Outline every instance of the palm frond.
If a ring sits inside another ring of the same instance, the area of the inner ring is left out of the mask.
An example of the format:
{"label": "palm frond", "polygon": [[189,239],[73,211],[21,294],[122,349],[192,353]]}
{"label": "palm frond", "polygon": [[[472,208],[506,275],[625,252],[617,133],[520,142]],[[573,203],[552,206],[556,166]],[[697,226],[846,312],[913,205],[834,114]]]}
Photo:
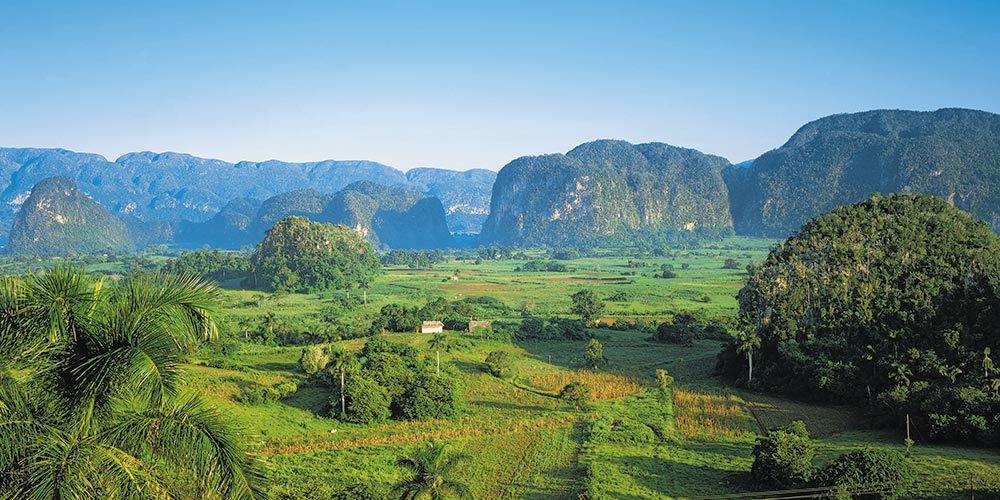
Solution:
{"label": "palm frond", "polygon": [[57,266],[47,272],[30,276],[24,283],[23,307],[33,313],[27,316],[28,321],[23,326],[30,332],[44,332],[48,337],[50,342],[58,342],[64,340],[74,341],[84,328],[85,323],[99,296],[96,291],[93,279],[79,268],[72,266]]}
{"label": "palm frond", "polygon": [[213,283],[195,275],[177,275],[162,273],[138,273],[131,276],[121,284],[110,302],[119,306],[125,306],[134,313],[133,320],[159,323],[167,330],[179,346],[186,346],[204,340],[215,338],[217,334],[217,326],[211,318],[220,297],[219,291]]}
{"label": "palm frond", "polygon": [[196,397],[189,397],[177,403],[168,404],[142,412],[127,412],[117,424],[107,430],[106,434],[112,442],[136,454],[161,457],[174,462],[193,465],[202,469],[192,473],[213,483],[225,497],[238,499],[267,497],[261,489],[264,479],[257,461],[244,452],[237,439],[237,435],[218,410]]}

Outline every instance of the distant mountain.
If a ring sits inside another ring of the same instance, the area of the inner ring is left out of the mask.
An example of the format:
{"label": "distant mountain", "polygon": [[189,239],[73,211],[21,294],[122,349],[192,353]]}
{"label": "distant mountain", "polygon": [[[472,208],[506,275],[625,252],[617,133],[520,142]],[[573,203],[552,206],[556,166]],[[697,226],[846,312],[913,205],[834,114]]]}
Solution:
{"label": "distant mountain", "polygon": [[479,233],[488,215],[492,188],[497,176],[497,172],[481,169],[474,169],[462,172],[433,168],[417,168],[407,171],[406,176],[411,189],[437,197],[444,207],[450,231],[458,233]]}
{"label": "distant mountain", "polygon": [[251,225],[251,238],[255,241],[259,241],[270,228],[280,219],[290,216],[304,216],[314,218],[322,212],[333,196],[314,189],[300,189],[277,195],[267,199],[260,206]]}
{"label": "distant mountain", "polygon": [[623,141],[602,140],[584,144],[563,155],[559,154],[520,158],[506,165],[499,173],[492,192],[491,210],[480,237],[480,244],[549,245],[611,245],[632,244],[638,239],[668,239],[688,234],[719,235],[733,232],[722,171],[731,164],[723,158],[660,143],[634,145]]}
{"label": "distant mountain", "polygon": [[757,158],[748,169],[729,169],[726,173],[735,228],[738,234],[783,237],[798,229],[806,220],[840,205],[864,200],[872,193],[917,193],[934,195],[989,222],[995,230],[1000,230],[1000,115],[967,109],[942,109],[931,112],[881,110],[829,116],[807,124],[798,130],[786,144]]}
{"label": "distant mountain", "polygon": [[442,203],[437,199],[400,186],[386,186],[363,181],[352,184],[334,195],[317,220],[346,225],[353,228],[376,246],[381,245],[391,248],[429,249],[455,246],[448,228]]}
{"label": "distant mountain", "polygon": [[127,225],[110,213],[106,208],[80,191],[71,179],[59,176],[44,179],[32,187],[31,194],[19,207],[10,230],[10,241],[6,251],[16,253],[42,255],[66,255],[108,252],[124,252],[134,247]]}
{"label": "distant mountain", "polygon": [[180,223],[175,243],[181,246],[192,247],[208,246],[210,247],[235,249],[258,242],[252,237],[255,233],[250,230],[261,207],[262,201],[251,198],[236,198],[225,205],[217,214],[207,221],[203,222],[184,221]]}
{"label": "distant mountain", "polygon": [[[0,148],[0,243],[5,240],[15,213],[38,181],[53,176],[65,176],[75,181],[81,191],[89,195],[116,214],[133,216],[143,221],[151,220],[204,222],[218,214],[230,201],[241,198],[262,199],[299,189],[312,189],[325,193],[333,193],[352,183],[364,180],[386,185],[411,185],[406,175],[397,169],[371,161],[326,161],[302,163],[290,163],[278,161],[228,163],[224,161],[200,158],[186,154],[141,152],[125,154],[112,163],[100,155],[74,152],[60,149]],[[482,191],[480,170],[466,176],[456,173],[456,191],[450,199],[455,228],[475,230],[475,224],[464,220],[470,214],[481,214],[488,210],[488,200],[474,194]],[[447,186],[422,176],[417,189],[444,196]],[[465,201],[460,194],[464,182],[469,182],[472,197]],[[445,176],[447,171],[433,169]]]}
{"label": "distant mountain", "polygon": [[356,182],[333,194],[328,194],[312,189],[302,189],[276,195],[261,202],[253,199],[238,199],[231,202],[213,218],[204,222],[182,222],[179,226],[176,244],[187,247],[202,247],[237,248],[258,243],[264,235],[277,221],[290,216],[304,216],[318,222],[331,222],[348,226],[377,246],[392,248],[441,248],[454,246],[454,241],[448,229],[444,209],[438,199],[400,186],[387,186],[366,181]]}

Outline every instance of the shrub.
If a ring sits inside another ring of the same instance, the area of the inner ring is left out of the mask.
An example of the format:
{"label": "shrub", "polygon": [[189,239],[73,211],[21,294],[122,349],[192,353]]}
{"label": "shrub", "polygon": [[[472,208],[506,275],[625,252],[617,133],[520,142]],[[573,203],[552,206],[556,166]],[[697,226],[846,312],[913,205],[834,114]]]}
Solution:
{"label": "shrub", "polygon": [[[351,422],[366,424],[372,424],[382,422],[390,417],[390,401],[388,392],[370,377],[362,375],[351,377],[345,387],[346,413],[342,418]],[[331,408],[340,409],[340,404],[339,398],[334,398],[331,402]]]}
{"label": "shrub", "polygon": [[759,438],[752,451],[753,461],[751,475],[755,482],[762,485],[780,487],[791,487],[808,481],[814,472],[812,462],[815,456],[815,446],[809,437],[803,423],[799,421],[791,424],[786,428],[769,431],[766,436]]}
{"label": "shrub", "polygon": [[609,417],[601,417],[593,422],[590,427],[588,441],[597,443],[601,442],[631,444],[655,443],[658,439],[657,433],[649,425],[630,419],[613,419]]}
{"label": "shrub", "polygon": [[329,362],[330,358],[322,347],[318,346],[314,346],[303,349],[299,362],[299,366],[306,374],[311,375],[315,374],[323,370]]}
{"label": "shrub", "polygon": [[249,405],[254,406],[281,400],[290,396],[298,390],[298,385],[293,381],[287,381],[274,386],[265,386],[258,384],[254,384],[248,387],[244,388],[236,398],[240,402]]}
{"label": "shrub", "polygon": [[842,455],[826,466],[818,474],[818,483],[824,486],[837,486],[849,490],[882,488],[883,493],[867,495],[865,497],[891,499],[904,497],[914,482],[914,473],[911,465],[903,454],[895,450],[871,448],[865,448]]}
{"label": "shrub", "polygon": [[591,391],[590,387],[580,382],[571,382],[564,387],[560,392],[559,397],[575,407],[582,410],[586,408],[591,398]]}
{"label": "shrub", "polygon": [[655,373],[657,381],[657,385],[659,389],[664,390],[669,389],[673,384],[675,378],[669,375],[668,371],[663,369],[657,369]]}
{"label": "shrub", "polygon": [[603,347],[599,340],[595,338],[591,338],[588,342],[585,351],[585,360],[590,367],[595,369],[600,365],[604,358],[603,355]]}
{"label": "shrub", "polygon": [[399,406],[400,416],[407,419],[418,420],[440,419],[456,416],[459,410],[458,391],[452,379],[428,375],[423,375],[416,378],[401,396]]}
{"label": "shrub", "polygon": [[501,378],[508,378],[514,374],[514,356],[506,351],[491,351],[485,360],[485,364],[492,375]]}

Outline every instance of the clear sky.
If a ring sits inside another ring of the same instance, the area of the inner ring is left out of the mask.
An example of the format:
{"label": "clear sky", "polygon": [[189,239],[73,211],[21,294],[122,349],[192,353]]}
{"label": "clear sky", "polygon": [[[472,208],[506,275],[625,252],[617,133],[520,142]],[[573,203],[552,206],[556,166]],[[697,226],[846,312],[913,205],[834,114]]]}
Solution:
{"label": "clear sky", "polygon": [[0,145],[54,147],[100,153],[112,159],[129,150],[178,151],[227,160],[370,159],[405,169],[415,166],[498,169],[517,156],[565,151],[582,142],[600,138],[668,142],[743,161],[779,146],[803,123],[829,114],[883,108],[931,110],[946,106],[1000,111],[1000,1],[690,1],[525,1],[396,2],[275,0],[267,1],[57,2],[4,0],[0,2]]}

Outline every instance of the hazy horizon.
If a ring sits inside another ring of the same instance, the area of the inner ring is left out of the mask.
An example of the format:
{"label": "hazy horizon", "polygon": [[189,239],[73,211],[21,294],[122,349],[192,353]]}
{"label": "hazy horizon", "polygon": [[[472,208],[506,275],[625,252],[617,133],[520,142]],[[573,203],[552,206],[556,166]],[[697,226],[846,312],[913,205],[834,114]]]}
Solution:
{"label": "hazy horizon", "polygon": [[949,106],[1000,112],[1000,65],[994,64],[1000,41],[992,25],[1000,13],[1000,3],[969,1],[944,5],[931,2],[777,2],[768,10],[746,3],[633,2],[611,6],[590,2],[474,4],[440,2],[429,5],[389,2],[351,4],[244,2],[139,4],[47,2],[0,6],[0,59],[9,76],[0,81],[0,147],[55,147],[100,154],[110,160],[132,151],[178,152],[227,161],[371,160],[406,171],[416,167],[496,170],[520,156],[567,152],[578,144],[603,138],[642,142],[664,142],[722,156],[737,164],[780,146],[804,123],[832,114],[880,109],[933,110]]}

